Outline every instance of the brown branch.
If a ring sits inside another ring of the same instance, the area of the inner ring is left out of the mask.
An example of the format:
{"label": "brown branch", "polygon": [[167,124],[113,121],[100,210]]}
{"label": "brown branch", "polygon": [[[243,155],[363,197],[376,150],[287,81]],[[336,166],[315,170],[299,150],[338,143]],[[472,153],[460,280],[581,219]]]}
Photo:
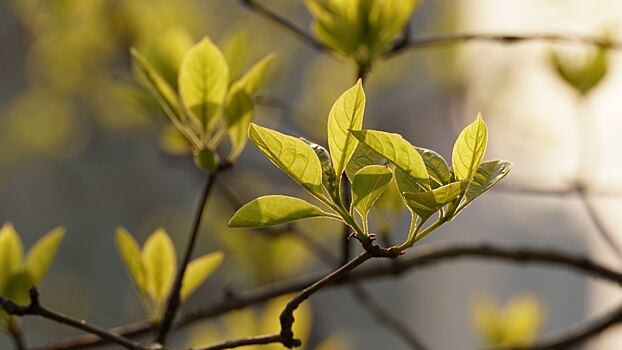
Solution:
{"label": "brown branch", "polygon": [[9,333],[13,341],[16,350],[27,350],[27,348],[23,335],[23,333],[19,325],[18,325],[13,322],[11,322],[8,329],[8,333]]}
{"label": "brown branch", "polygon": [[251,337],[234,340],[230,340],[204,347],[200,347],[189,349],[192,350],[214,350],[229,349],[252,345],[263,345],[275,343],[282,343],[286,341],[280,334],[269,334],[265,335]]}
{"label": "brown branch", "polygon": [[294,338],[292,327],[294,320],[293,314],[300,304],[306,300],[312,295],[324,287],[336,281],[372,257],[372,256],[369,252],[365,251],[349,262],[322,278],[303,290],[297,295],[289,301],[281,313],[279,317],[281,325],[281,336],[286,340],[282,342],[285,347],[290,348],[296,347],[301,345],[301,341]]}
{"label": "brown branch", "polygon": [[514,44],[533,41],[563,43],[571,43],[595,46],[606,49],[618,50],[622,50],[622,43],[613,41],[609,39],[595,36],[571,34],[543,33],[515,34],[474,33],[473,33],[460,33],[456,34],[450,34],[416,38],[412,38],[408,40],[399,42],[390,50],[384,56],[389,57],[394,56],[410,49],[416,49],[452,45],[457,43],[477,41],[504,44]]}
{"label": "brown branch", "polygon": [[332,53],[332,50],[328,46],[317,40],[310,34],[282,16],[262,5],[255,0],[240,0],[241,3],[252,11],[266,18],[284,29],[298,39],[312,48],[325,53]]}
{"label": "brown branch", "polygon": [[615,309],[608,313],[594,319],[570,328],[567,330],[548,340],[529,347],[518,347],[511,349],[504,349],[507,350],[553,350],[574,347],[583,343],[598,335],[613,326],[619,323],[622,323],[622,305],[618,305]]}
{"label": "brown branch", "polygon": [[37,289],[33,287],[30,291],[30,303],[26,306],[18,305],[6,298],[0,296],[0,306],[9,314],[15,316],[37,316],[63,324],[96,335],[109,342],[117,344],[129,350],[148,350],[148,348],[127,338],[112,333],[107,330],[94,326],[83,320],[78,320],[50,310],[42,306],[39,301],[39,295]]}
{"label": "brown branch", "polygon": [[182,262],[176,275],[172,290],[167,301],[167,306],[156,337],[156,342],[160,344],[164,345],[171,328],[181,302],[181,296],[180,295],[184,277],[187,267],[190,262],[198,234],[203,215],[210,195],[219,173],[229,167],[227,166],[219,166],[217,170],[208,176],[197,207],[194,217],[191,232],[184,255]]}
{"label": "brown branch", "polygon": [[[399,276],[404,273],[431,265],[463,258],[477,258],[489,261],[499,260],[504,262],[519,263],[521,267],[530,264],[548,264],[566,268],[603,280],[622,285],[622,273],[585,256],[549,249],[530,247],[506,247],[489,244],[430,244],[414,250],[410,255],[400,257],[396,259],[357,269],[328,287],[340,285],[341,286],[365,280]],[[237,293],[232,297],[226,297],[217,302],[198,306],[181,314],[173,327],[181,327],[203,319],[208,319],[235,310],[265,302],[274,298],[302,290],[321,278],[323,274],[313,274],[306,277],[284,283],[277,284],[245,293]],[[89,335],[66,340],[61,343],[53,343],[35,348],[41,350],[56,350],[79,349],[107,343],[96,336]],[[109,333],[118,334],[125,336],[136,336],[147,333],[151,330],[148,321],[140,321],[128,326],[127,332],[125,327],[119,327],[109,330]]]}

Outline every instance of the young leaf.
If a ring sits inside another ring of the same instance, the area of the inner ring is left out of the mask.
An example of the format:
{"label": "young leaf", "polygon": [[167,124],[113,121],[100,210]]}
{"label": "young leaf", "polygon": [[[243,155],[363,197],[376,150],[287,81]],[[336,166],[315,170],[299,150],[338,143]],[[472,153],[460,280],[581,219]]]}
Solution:
{"label": "young leaf", "polygon": [[127,271],[140,294],[144,296],[147,294],[147,290],[145,272],[143,265],[140,248],[130,233],[120,226],[116,233],[116,243],[119,253]]}
{"label": "young leaf", "polygon": [[301,199],[293,197],[278,195],[269,195],[255,199],[241,207],[234,215],[229,222],[229,227],[243,227],[247,228],[258,227],[263,227],[280,224],[302,219],[316,217],[328,217],[335,218],[335,215],[323,211],[319,208]]}
{"label": "young leaf", "polygon": [[451,174],[448,166],[446,162],[443,157],[434,151],[425,148],[415,147],[421,156],[423,160],[430,178],[434,181],[435,184],[440,186],[447,184],[451,181]]}
{"label": "young leaf", "polygon": [[176,255],[173,243],[165,230],[160,228],[155,231],[147,240],[144,245],[142,253],[142,262],[145,274],[145,284],[146,288],[158,305],[162,305],[169,293],[174,281],[176,270]]}
{"label": "young leaf", "polygon": [[454,145],[452,157],[453,169],[457,180],[471,180],[475,174],[480,163],[483,158],[487,145],[487,127],[482,118],[481,114],[478,114],[476,120],[465,128],[460,134]]}
{"label": "young leaf", "polygon": [[183,60],[180,70],[178,80],[179,89],[182,101],[193,117],[197,119],[206,131],[212,125],[217,111],[222,104],[229,84],[229,75],[228,66],[223,54],[211,41],[208,37],[206,37],[190,49]]}
{"label": "young leaf", "polygon": [[322,179],[322,183],[333,199],[337,202],[339,201],[339,193],[337,183],[337,179],[336,175],[329,152],[323,147],[317,144],[303,138],[300,139],[308,144],[313,150],[317,155],[321,165],[323,174]]}
{"label": "young leaf", "polygon": [[250,68],[238,82],[242,86],[249,96],[255,96],[259,91],[265,83],[269,75],[276,56],[273,54],[269,54]]}
{"label": "young leaf", "polygon": [[143,80],[149,89],[170,119],[174,121],[178,121],[182,120],[181,114],[176,93],[166,81],[136,49],[132,48],[130,50],[133,60],[135,66],[144,78]]}
{"label": "young leaf", "polygon": [[30,275],[27,271],[21,270],[16,272],[9,276],[7,280],[6,284],[2,291],[2,296],[7,298],[20,305],[26,305],[30,302],[29,291],[33,285],[33,281]]}
{"label": "young leaf", "polygon": [[352,204],[359,213],[363,219],[363,223],[367,228],[367,218],[369,211],[375,202],[385,189],[392,179],[392,172],[387,166],[377,165],[370,165],[358,171],[353,178],[352,189]]}
{"label": "young leaf", "polygon": [[247,140],[247,131],[250,123],[253,117],[253,102],[249,94],[242,84],[236,83],[231,87],[226,99],[224,118],[227,128],[231,144],[231,148],[228,159],[233,162],[238,157],[245,147]]}
{"label": "young leaf", "polygon": [[363,143],[359,142],[355,151],[352,157],[348,163],[345,170],[348,178],[352,180],[357,172],[361,169],[367,166],[372,165],[385,165],[389,162],[387,160],[368,146]]}
{"label": "young leaf", "polygon": [[330,153],[331,153],[336,175],[340,178],[354,152],[358,143],[349,130],[360,130],[362,126],[366,99],[362,85],[362,81],[360,78],[356,84],[341,95],[337,100],[331,109],[328,120],[328,141]]}
{"label": "young leaf", "polygon": [[213,150],[209,148],[203,148],[194,154],[194,162],[196,166],[205,171],[212,174],[218,169],[219,162],[219,158],[217,153]]}
{"label": "young leaf", "polygon": [[311,193],[320,199],[324,198],[322,187],[322,171],[320,162],[317,156],[311,147],[301,140],[255,124],[251,123],[248,130],[249,137],[266,156],[278,167]]}
{"label": "young leaf", "polygon": [[509,173],[512,166],[512,162],[497,160],[481,163],[465,194],[465,201],[461,206],[459,210],[462,210],[476,198],[491,188]]}
{"label": "young leaf", "polygon": [[464,181],[460,182],[455,182],[426,192],[410,193],[404,193],[404,197],[412,210],[424,220],[440,209],[452,200],[459,197],[466,190],[469,183],[468,181]]}
{"label": "young leaf", "polygon": [[23,250],[21,240],[14,227],[11,223],[5,223],[0,230],[0,289],[4,287],[7,280],[11,275],[22,269],[23,259]]}
{"label": "young leaf", "polygon": [[353,130],[352,133],[359,141],[365,144],[388,160],[411,177],[415,181],[426,189],[430,189],[428,172],[421,156],[413,146],[400,135],[396,134],[373,130],[365,130],[357,131]]}
{"label": "young leaf", "polygon": [[55,257],[58,248],[65,234],[65,228],[60,227],[51,231],[36,242],[34,246],[30,249],[26,259],[26,268],[29,273],[33,283],[37,285],[41,283]]}
{"label": "young leaf", "polygon": [[205,255],[190,262],[185,273],[180,294],[181,292],[181,300],[187,299],[222,262],[224,255],[222,252],[216,252],[211,254]]}

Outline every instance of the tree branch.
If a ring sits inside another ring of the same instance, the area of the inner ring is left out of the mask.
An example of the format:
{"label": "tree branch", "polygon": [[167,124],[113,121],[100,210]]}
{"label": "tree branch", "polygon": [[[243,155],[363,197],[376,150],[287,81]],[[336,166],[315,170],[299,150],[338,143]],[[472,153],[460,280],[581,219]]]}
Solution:
{"label": "tree branch", "polygon": [[252,11],[266,18],[284,29],[298,39],[312,48],[325,53],[332,53],[332,50],[328,46],[317,40],[310,34],[282,16],[262,5],[255,0],[240,0],[241,3]]}
{"label": "tree branch", "polygon": [[213,350],[230,349],[244,346],[255,345],[262,345],[276,343],[282,343],[286,340],[279,334],[267,334],[269,335],[264,335],[226,341],[208,346],[204,347],[200,347],[189,349],[192,350]]}
{"label": "tree branch", "polygon": [[198,206],[195,213],[190,236],[187,245],[182,262],[175,278],[174,284],[168,299],[166,309],[155,340],[160,344],[165,345],[167,337],[171,329],[175,317],[180,304],[180,295],[184,277],[187,267],[190,262],[198,234],[202,218],[210,195],[219,173],[225,169],[223,166],[219,166],[217,170],[208,176],[200,198]]}
{"label": "tree branch", "polygon": [[301,345],[301,341],[299,339],[295,339],[292,329],[294,318],[293,314],[299,305],[320,289],[339,279],[372,257],[372,256],[369,252],[365,251],[349,262],[319,280],[303,290],[297,295],[289,301],[281,313],[279,317],[281,325],[281,336],[286,339],[282,343],[285,347],[290,348],[296,347]]}
{"label": "tree branch", "polygon": [[455,34],[438,35],[426,37],[414,38],[398,42],[395,46],[384,55],[388,57],[394,56],[410,49],[416,49],[450,45],[463,42],[479,41],[482,42],[490,42],[502,44],[513,44],[534,41],[564,43],[572,43],[595,46],[606,49],[618,50],[622,50],[622,43],[609,40],[610,39],[595,36],[571,34],[545,33],[513,34],[483,33],[459,33]]}
{"label": "tree branch", "polygon": [[[622,273],[585,256],[556,250],[531,247],[507,247],[490,244],[430,244],[419,247],[409,255],[357,269],[327,287],[348,285],[359,281],[398,276],[406,272],[419,269],[431,265],[466,258],[484,259],[491,262],[497,260],[513,263],[518,263],[522,266],[535,263],[559,266],[622,286]],[[203,319],[211,318],[235,310],[265,302],[274,298],[302,290],[321,278],[323,274],[313,274],[303,278],[258,289],[244,293],[237,293],[232,297],[226,297],[216,302],[198,306],[181,314],[174,326],[181,327]],[[88,335],[50,344],[35,348],[41,350],[56,350],[81,349],[109,342],[92,335]],[[114,328],[107,332],[126,336],[137,336],[148,332],[152,329],[147,321],[140,321],[130,325]]]}
{"label": "tree branch", "polygon": [[9,314],[15,316],[37,316],[63,324],[98,336],[102,339],[108,342],[115,343],[129,350],[149,350],[148,348],[119,335],[114,334],[104,329],[94,326],[83,320],[78,320],[50,310],[42,306],[39,301],[39,295],[37,289],[33,287],[30,291],[30,304],[26,306],[18,305],[6,298],[0,296],[0,306]]}

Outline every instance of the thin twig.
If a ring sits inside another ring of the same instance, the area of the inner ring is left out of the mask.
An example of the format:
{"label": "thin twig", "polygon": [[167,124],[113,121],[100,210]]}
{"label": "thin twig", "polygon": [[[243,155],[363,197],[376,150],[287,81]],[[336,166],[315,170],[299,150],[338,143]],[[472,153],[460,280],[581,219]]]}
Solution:
{"label": "thin twig", "polygon": [[546,341],[541,342],[529,347],[518,347],[504,350],[554,350],[575,347],[595,337],[606,330],[615,325],[622,322],[622,305],[618,305],[613,311],[589,321],[570,328],[562,332],[556,336]]}
{"label": "thin twig", "polygon": [[200,347],[189,349],[192,350],[214,350],[229,349],[252,345],[263,345],[275,343],[282,343],[286,340],[279,334],[269,334],[265,335],[243,338],[235,340],[230,340],[204,347]]}
{"label": "thin twig", "polygon": [[322,278],[303,290],[287,303],[279,317],[281,325],[281,336],[286,340],[281,342],[285,347],[290,348],[296,347],[301,345],[301,341],[299,339],[295,339],[292,328],[294,320],[293,314],[300,304],[306,300],[317,291],[341,278],[349,272],[363,263],[368,260],[371,256],[370,252],[365,251],[349,262]]}
{"label": "thin twig", "polygon": [[21,330],[20,326],[12,322],[10,326],[9,327],[8,331],[14,343],[15,347],[16,350],[27,350],[27,347],[24,339],[22,330]]}
{"label": "thin twig", "polygon": [[[366,280],[398,276],[406,272],[423,268],[429,265],[447,262],[463,258],[477,258],[492,262],[498,260],[506,262],[519,263],[519,267],[534,263],[552,265],[566,268],[622,286],[622,273],[585,256],[556,250],[531,247],[507,247],[490,244],[431,244],[421,247],[406,256],[357,269],[329,286],[342,286]],[[226,297],[216,302],[198,306],[180,314],[174,326],[179,327],[191,324],[199,320],[211,318],[235,310],[265,302],[274,298],[302,290],[321,278],[324,274],[313,274],[303,278],[257,289],[251,292],[237,293],[232,297]],[[88,335],[34,348],[40,350],[56,350],[79,349],[107,343],[96,336]],[[130,325],[119,327],[109,330],[110,333],[126,336],[137,336],[151,331],[148,321],[140,321]],[[126,334],[124,327],[129,327]]]}
{"label": "thin twig", "polygon": [[15,316],[38,316],[50,320],[96,335],[109,342],[115,343],[129,350],[148,350],[148,348],[122,336],[114,334],[104,329],[94,326],[83,320],[78,320],[50,310],[42,306],[39,301],[39,297],[37,289],[33,287],[30,291],[30,303],[26,306],[18,305],[6,298],[0,296],[0,306],[9,314]]}
{"label": "thin twig", "polygon": [[173,286],[167,302],[167,306],[159,329],[156,338],[157,343],[164,345],[171,328],[180,304],[182,283],[188,264],[190,263],[198,235],[201,222],[208,200],[219,173],[222,169],[220,166],[216,171],[209,175],[204,186],[194,217],[190,236],[186,248],[182,262],[177,272]]}
{"label": "thin twig", "polygon": [[254,0],[239,0],[242,4],[251,10],[273,22],[290,33],[295,37],[312,48],[325,53],[330,53],[332,52],[330,48],[321,42],[317,40],[311,35],[284,17],[271,10]]}
{"label": "thin twig", "polygon": [[395,46],[384,55],[388,57],[394,56],[410,49],[416,49],[452,45],[457,43],[477,41],[490,42],[502,44],[513,44],[531,41],[553,42],[560,43],[571,43],[595,46],[607,49],[618,50],[622,50],[622,43],[613,41],[609,39],[595,36],[572,34],[544,33],[512,34],[482,33],[459,33],[455,34],[437,35],[426,37],[412,38]]}

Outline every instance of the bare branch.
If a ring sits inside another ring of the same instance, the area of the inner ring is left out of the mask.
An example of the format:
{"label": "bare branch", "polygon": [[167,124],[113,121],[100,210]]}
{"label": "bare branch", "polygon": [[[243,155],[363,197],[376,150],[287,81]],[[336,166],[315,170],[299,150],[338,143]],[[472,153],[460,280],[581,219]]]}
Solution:
{"label": "bare branch", "polygon": [[282,343],[286,340],[279,334],[267,334],[269,335],[264,335],[233,340],[231,340],[211,345],[212,346],[193,348],[189,350],[214,350],[229,349],[252,345],[262,345],[274,343]]}
{"label": "bare branch", "polygon": [[181,301],[180,295],[183,281],[187,267],[190,262],[198,234],[202,218],[210,195],[219,173],[229,167],[228,165],[219,167],[215,172],[209,175],[201,195],[198,206],[196,210],[189,239],[187,245],[182,262],[176,275],[172,290],[167,301],[167,306],[156,337],[156,342],[163,345],[165,344]]}
{"label": "bare branch", "polygon": [[571,34],[545,33],[511,34],[485,33],[460,33],[456,34],[438,35],[426,37],[414,38],[399,42],[390,50],[384,56],[391,57],[410,49],[418,49],[431,47],[452,45],[457,43],[478,41],[483,42],[489,42],[503,44],[514,44],[533,41],[561,43],[590,45],[606,49],[618,50],[622,50],[622,43],[613,41],[609,39],[595,36]]}
{"label": "bare branch", "polygon": [[255,0],[240,0],[241,3],[252,11],[266,18],[281,27],[298,39],[312,48],[325,53],[332,53],[331,49],[321,42],[317,40],[311,35],[284,17],[260,4]]}
{"label": "bare branch", "polygon": [[83,320],[78,320],[50,310],[42,306],[39,301],[39,297],[37,289],[33,287],[30,291],[30,304],[26,306],[18,305],[10,300],[0,296],[0,305],[8,314],[16,316],[38,316],[50,320],[96,335],[109,342],[117,344],[129,350],[148,350],[148,348],[119,335],[114,334],[104,329],[94,326]]}

